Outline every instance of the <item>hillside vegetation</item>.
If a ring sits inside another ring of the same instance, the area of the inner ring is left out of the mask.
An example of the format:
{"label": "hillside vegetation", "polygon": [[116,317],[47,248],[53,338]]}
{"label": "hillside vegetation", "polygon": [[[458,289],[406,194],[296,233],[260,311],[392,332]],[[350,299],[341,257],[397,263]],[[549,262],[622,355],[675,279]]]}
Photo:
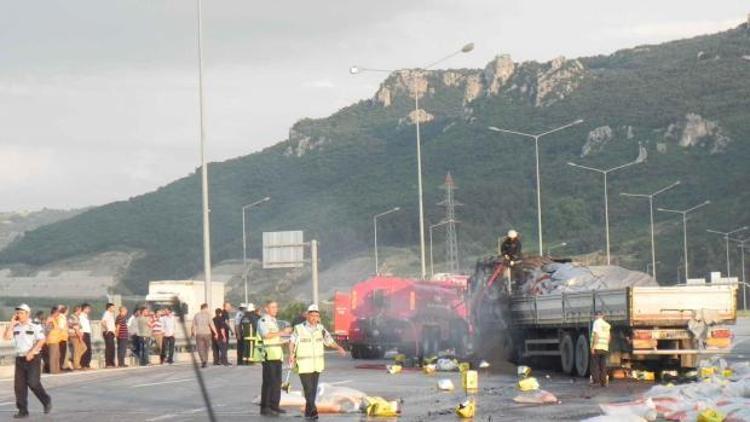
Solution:
{"label": "hillside vegetation", "polygon": [[[569,167],[569,161],[600,168],[612,167],[634,160],[640,144],[649,152],[647,162],[608,175],[613,253],[617,262],[641,271],[650,260],[647,201],[620,197],[619,192],[648,193],[681,179],[683,185],[657,198],[657,205],[682,210],[710,198],[712,204],[690,216],[689,229],[691,276],[724,268],[724,245],[720,237],[706,233],[705,228],[727,230],[750,223],[747,163],[750,153],[750,33],[744,25],[718,34],[619,51],[607,56],[518,63],[499,55],[483,69],[437,70],[402,70],[389,76],[372,99],[363,100],[323,119],[303,119],[294,125],[290,138],[262,151],[209,166],[213,260],[237,259],[242,255],[241,206],[270,194],[273,200],[250,213],[251,256],[260,256],[260,231],[301,229],[320,242],[323,267],[368,251],[372,243],[371,215],[398,205],[403,210],[379,221],[379,237],[383,245],[414,248],[418,243],[414,118],[422,119],[426,216],[432,224],[442,218],[440,185],[449,170],[458,185],[460,249],[463,269],[472,267],[474,258],[493,250],[497,236],[512,227],[523,233],[526,251],[536,251],[536,207],[533,141],[488,131],[488,125],[528,132],[542,132],[581,118],[586,122],[541,140],[544,235],[547,245],[567,241],[562,253],[581,254],[604,248],[603,184],[601,175]],[[149,279],[187,278],[202,271],[200,178],[194,173],[147,194],[92,209],[70,219],[32,230],[0,252],[0,263],[39,265],[73,256],[116,250],[143,252],[123,277],[123,290],[143,292]],[[680,270],[682,226],[677,216],[657,213],[659,281],[674,282]],[[413,113],[413,86],[419,91],[422,113]],[[442,249],[435,249],[436,260],[442,260]],[[442,234],[436,230],[436,242],[442,241]]]}

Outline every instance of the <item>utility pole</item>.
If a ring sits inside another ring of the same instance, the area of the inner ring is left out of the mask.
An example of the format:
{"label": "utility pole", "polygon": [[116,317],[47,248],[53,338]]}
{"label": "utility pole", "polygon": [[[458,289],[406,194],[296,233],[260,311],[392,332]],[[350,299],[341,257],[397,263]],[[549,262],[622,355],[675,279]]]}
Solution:
{"label": "utility pole", "polygon": [[448,273],[457,274],[460,272],[460,264],[458,254],[458,241],[457,237],[455,207],[464,205],[455,201],[454,192],[456,186],[450,172],[448,172],[445,178],[445,183],[440,187],[445,190],[445,199],[438,204],[446,209],[446,215],[444,220],[446,223],[446,263],[448,267]]}

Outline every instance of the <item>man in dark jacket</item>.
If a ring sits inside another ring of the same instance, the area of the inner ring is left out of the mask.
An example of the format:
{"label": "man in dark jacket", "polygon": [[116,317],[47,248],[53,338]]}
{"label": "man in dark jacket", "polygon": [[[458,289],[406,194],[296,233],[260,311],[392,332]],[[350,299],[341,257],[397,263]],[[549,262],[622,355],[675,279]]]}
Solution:
{"label": "man in dark jacket", "polygon": [[514,230],[509,230],[507,236],[503,241],[500,248],[500,253],[506,260],[511,261],[516,261],[521,258],[522,250],[522,245],[518,233]]}

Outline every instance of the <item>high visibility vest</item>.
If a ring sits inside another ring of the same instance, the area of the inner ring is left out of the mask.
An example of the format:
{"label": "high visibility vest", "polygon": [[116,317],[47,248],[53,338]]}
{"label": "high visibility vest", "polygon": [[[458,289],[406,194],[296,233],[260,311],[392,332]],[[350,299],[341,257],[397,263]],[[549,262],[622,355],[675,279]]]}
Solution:
{"label": "high visibility vest", "polygon": [[296,339],[295,358],[298,373],[303,374],[316,372],[321,373],[324,368],[324,332],[322,327],[318,324],[312,332],[303,324],[297,324],[294,329]]}
{"label": "high visibility vest", "polygon": [[[267,339],[263,339],[263,348],[265,352],[265,361],[272,361],[283,360],[283,354],[282,341],[279,336],[277,336]],[[259,322],[265,324],[270,324],[275,328],[269,331],[274,332],[279,332],[278,327],[275,321],[268,321],[264,318]]]}
{"label": "high visibility vest", "polygon": [[[610,330],[611,326],[607,322],[602,319],[597,319],[599,320],[595,320],[592,326],[592,336],[591,334],[592,347],[594,350],[609,351],[610,335]],[[596,333],[598,338],[594,341],[594,333]]]}

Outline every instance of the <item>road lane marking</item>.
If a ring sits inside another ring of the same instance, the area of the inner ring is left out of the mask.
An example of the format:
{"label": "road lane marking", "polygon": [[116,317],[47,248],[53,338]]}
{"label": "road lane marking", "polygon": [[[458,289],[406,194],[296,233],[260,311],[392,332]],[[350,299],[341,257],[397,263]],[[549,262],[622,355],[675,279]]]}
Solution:
{"label": "road lane marking", "polygon": [[194,378],[189,378],[187,379],[183,379],[167,381],[158,382],[150,383],[138,384],[131,387],[132,388],[138,388],[152,386],[167,384],[177,383],[194,380],[192,379]]}
{"label": "road lane marking", "polygon": [[15,404],[15,402],[2,402],[1,404],[0,402],[0,406],[4,406],[8,405]]}
{"label": "road lane marking", "polygon": [[337,385],[348,384],[352,382],[352,380],[346,380],[342,381],[328,383],[331,385]]}
{"label": "road lane marking", "polygon": [[166,414],[158,417],[147,419],[146,418],[146,422],[152,422],[169,419],[172,418],[179,416],[178,414]]}

